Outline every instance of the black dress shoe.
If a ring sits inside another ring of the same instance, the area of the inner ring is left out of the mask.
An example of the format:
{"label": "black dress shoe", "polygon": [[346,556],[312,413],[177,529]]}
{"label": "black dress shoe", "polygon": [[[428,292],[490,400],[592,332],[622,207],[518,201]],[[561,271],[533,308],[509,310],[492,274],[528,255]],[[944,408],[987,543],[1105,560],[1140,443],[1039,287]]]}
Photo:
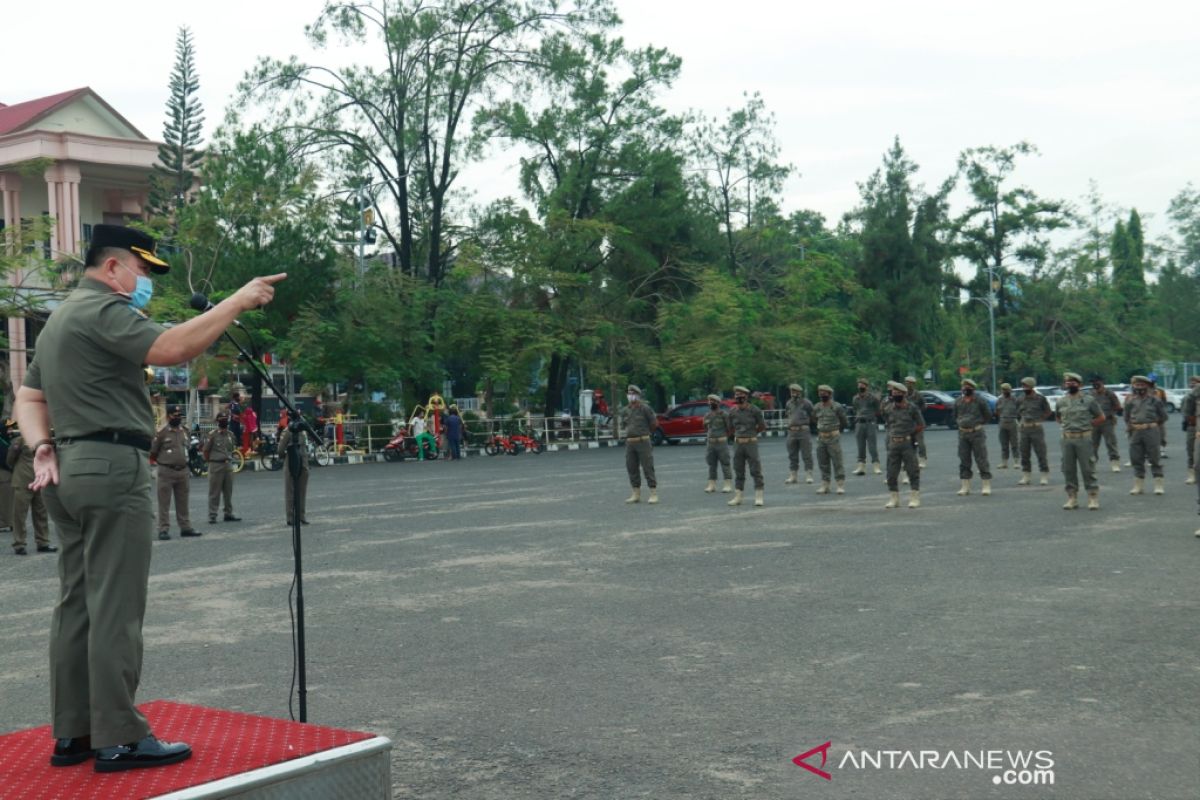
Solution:
{"label": "black dress shoe", "polygon": [[50,765],[60,767],[78,764],[92,757],[95,753],[90,744],[90,736],[56,739],[53,753],[50,759]]}
{"label": "black dress shoe", "polygon": [[163,540],[169,540],[171,537],[168,531],[158,531],[158,539]]}
{"label": "black dress shoe", "polygon": [[27,554],[26,548],[23,546],[14,546],[14,554],[19,556],[23,556]]}
{"label": "black dress shoe", "polygon": [[305,518],[301,518],[301,524],[303,525],[307,525],[311,523]]}
{"label": "black dress shoe", "polygon": [[217,516],[213,515],[209,517],[209,524],[217,524]]}
{"label": "black dress shoe", "polygon": [[152,734],[138,741],[124,745],[98,748],[95,751],[96,761],[94,767],[96,772],[109,772],[169,765],[183,761],[190,757],[192,753],[189,744],[160,742]]}
{"label": "black dress shoe", "polygon": [[57,547],[50,545],[38,545],[37,548],[37,552],[42,553],[54,553],[58,551]]}
{"label": "black dress shoe", "polygon": [[241,521],[241,518],[230,514],[225,514],[223,520],[229,522],[234,522]]}
{"label": "black dress shoe", "polygon": [[198,537],[202,535],[202,533],[192,528],[184,529],[180,531],[180,537]]}

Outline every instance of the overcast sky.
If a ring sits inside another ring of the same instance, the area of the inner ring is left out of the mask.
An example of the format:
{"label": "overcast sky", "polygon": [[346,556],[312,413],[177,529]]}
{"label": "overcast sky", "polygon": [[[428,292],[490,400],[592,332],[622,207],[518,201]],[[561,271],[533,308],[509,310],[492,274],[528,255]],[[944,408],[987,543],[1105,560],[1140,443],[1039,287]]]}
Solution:
{"label": "overcast sky", "polygon": [[[953,171],[958,153],[966,147],[1032,141],[1042,154],[1020,165],[1018,180],[1045,196],[1079,201],[1093,178],[1108,202],[1149,216],[1151,232],[1163,232],[1167,203],[1187,182],[1200,180],[1200,4],[1193,2],[1125,2],[1063,0],[830,2],[694,0],[618,0],[628,44],[665,46],[683,59],[682,78],[662,100],[671,112],[695,108],[715,117],[740,103],[744,91],[759,91],[777,118],[781,157],[799,173],[785,187],[784,210],[815,209],[834,222],[857,202],[857,184],[871,173],[896,134],[921,169],[917,178],[931,188]],[[323,4],[321,0],[182,3],[66,0],[54,6],[56,29],[26,1],[4,11],[0,102],[12,103],[89,85],[150,138],[160,138],[177,27],[185,23],[193,29],[208,131],[218,122],[238,80],[259,55],[310,54],[302,30]],[[516,192],[513,153],[495,154],[480,195],[486,198]]]}

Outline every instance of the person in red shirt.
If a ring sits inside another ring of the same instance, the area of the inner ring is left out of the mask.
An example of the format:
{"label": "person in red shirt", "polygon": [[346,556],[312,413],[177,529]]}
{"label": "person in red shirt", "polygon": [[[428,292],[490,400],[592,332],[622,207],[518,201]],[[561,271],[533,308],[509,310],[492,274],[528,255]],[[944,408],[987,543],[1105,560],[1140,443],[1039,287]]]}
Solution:
{"label": "person in red shirt", "polygon": [[242,436],[242,440],[243,448],[247,454],[253,450],[253,442],[259,430],[258,418],[252,406],[247,405],[242,413],[241,419],[243,431]]}

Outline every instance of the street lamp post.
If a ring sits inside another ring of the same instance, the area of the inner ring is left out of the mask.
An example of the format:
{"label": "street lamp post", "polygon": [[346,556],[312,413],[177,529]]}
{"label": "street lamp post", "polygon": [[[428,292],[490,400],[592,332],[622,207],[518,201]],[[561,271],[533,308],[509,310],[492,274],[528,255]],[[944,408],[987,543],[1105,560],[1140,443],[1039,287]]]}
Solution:
{"label": "street lamp post", "polygon": [[989,285],[988,300],[991,356],[991,382],[990,391],[994,393],[998,392],[997,385],[996,362],[995,308],[996,294],[998,287],[992,270],[989,266]]}

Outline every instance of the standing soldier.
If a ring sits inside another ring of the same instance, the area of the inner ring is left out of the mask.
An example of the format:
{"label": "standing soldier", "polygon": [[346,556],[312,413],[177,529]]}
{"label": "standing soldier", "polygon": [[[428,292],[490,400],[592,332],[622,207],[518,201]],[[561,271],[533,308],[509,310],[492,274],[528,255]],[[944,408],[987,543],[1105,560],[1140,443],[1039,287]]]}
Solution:
{"label": "standing soldier", "polygon": [[1161,495],[1165,493],[1163,468],[1160,462],[1160,431],[1167,418],[1165,406],[1159,398],[1150,392],[1151,381],[1146,376],[1136,375],[1131,378],[1134,394],[1126,401],[1125,418],[1129,442],[1130,457],[1135,473],[1135,480],[1131,495],[1143,494],[1146,460],[1150,462],[1155,487],[1154,494]]}
{"label": "standing soldier", "polygon": [[209,434],[203,447],[203,456],[208,463],[209,473],[208,507],[209,523],[216,524],[218,511],[222,497],[224,498],[224,521],[232,522],[241,520],[233,514],[232,502],[233,482],[233,471],[230,462],[237,444],[233,434],[229,429],[230,418],[228,412],[220,412],[216,419],[218,428]]}
{"label": "standing soldier", "polygon": [[855,411],[855,435],[857,447],[857,463],[853,474],[866,475],[865,460],[868,448],[872,462],[874,474],[882,474],[876,445],[877,422],[881,415],[881,399],[869,390],[869,381],[862,376],[858,380],[858,392],[853,399],[853,407]]}
{"label": "standing soldier", "polygon": [[190,475],[188,468],[188,435],[182,425],[182,408],[176,404],[167,407],[167,425],[157,432],[152,442],[149,455],[151,460],[157,463],[156,479],[157,483],[157,517],[158,539],[169,540],[169,514],[172,497],[174,498],[176,517],[181,537],[192,537],[202,535],[191,526],[189,509]]}
{"label": "standing soldier", "polygon": [[1088,510],[1099,510],[1099,491],[1090,441],[1092,430],[1104,423],[1105,418],[1094,398],[1080,393],[1082,378],[1078,373],[1068,372],[1063,375],[1068,394],[1058,400],[1057,414],[1061,427],[1062,468],[1066,484],[1067,501],[1062,508],[1069,510],[1078,509],[1078,490],[1081,481],[1088,494]]}
{"label": "standing soldier", "polygon": [[1000,387],[1002,394],[997,400],[995,412],[999,420],[999,436],[1002,458],[999,469],[1008,469],[1009,465],[1010,453],[1014,462],[1018,461],[1019,430],[1018,426],[1019,410],[1019,401],[1012,393],[1012,386],[1008,383],[1002,383]]}
{"label": "standing soldier", "polygon": [[961,489],[956,493],[961,496],[970,494],[970,489],[972,474],[971,462],[973,457],[980,474],[982,482],[981,494],[986,496],[991,494],[991,476],[987,454],[985,425],[991,420],[991,412],[988,403],[975,397],[977,382],[965,378],[962,382],[962,394],[955,402],[954,407],[959,436],[958,449],[960,464]]}
{"label": "standing soldier", "polygon": [[891,397],[884,411],[887,442],[887,484],[891,498],[884,508],[895,508],[899,506],[899,474],[902,467],[907,474],[911,485],[909,508],[918,508],[920,504],[920,474],[914,440],[924,426],[923,418],[916,406],[908,401],[908,391],[904,384],[890,380],[887,385]]}
{"label": "standing soldier", "polygon": [[730,427],[733,431],[735,446],[733,461],[736,491],[733,498],[728,502],[729,507],[742,505],[747,462],[755,485],[755,506],[764,506],[764,481],[758,449],[758,435],[766,430],[765,420],[761,410],[749,403],[749,390],[741,385],[733,388],[736,407],[729,414]]}
{"label": "standing soldier", "polygon": [[785,408],[788,418],[788,426],[787,449],[789,461],[789,476],[785,481],[786,485],[797,483],[800,456],[803,455],[806,477],[805,482],[809,484],[813,483],[812,445],[810,427],[810,421],[814,406],[804,395],[803,388],[798,384],[794,383],[789,386],[790,398]]}
{"label": "standing soldier", "polygon": [[[905,378],[905,382],[907,389],[907,396],[908,402],[916,407],[923,416],[925,409],[925,400],[916,387],[916,378],[910,375]],[[924,469],[927,464],[927,453],[924,435],[923,429],[917,434],[916,439],[919,457],[919,468]]]}
{"label": "standing soldier", "polygon": [[34,449],[27,446],[19,432],[11,441],[6,459],[6,465],[12,472],[12,513],[13,547],[16,555],[25,555],[27,538],[26,525],[27,514],[31,512],[37,553],[54,553],[58,548],[50,544],[47,509],[40,491],[28,488],[35,478],[34,465]]}
{"label": "standing soldier", "polygon": [[831,472],[836,481],[836,494],[844,494],[845,478],[842,449],[840,443],[840,432],[848,426],[848,419],[842,404],[833,402],[833,389],[827,385],[819,385],[818,390],[820,402],[815,406],[814,413],[818,435],[817,458],[823,480],[817,494],[828,494],[830,487]]}
{"label": "standing soldier", "polygon": [[1041,476],[1039,485],[1049,485],[1049,468],[1043,423],[1054,415],[1047,399],[1035,391],[1036,380],[1032,377],[1026,377],[1022,379],[1023,394],[1019,402],[1020,453],[1022,476],[1017,485],[1030,485],[1032,476],[1031,450],[1035,451]]}
{"label": "standing soldier", "polygon": [[1116,417],[1122,414],[1122,406],[1117,395],[1105,387],[1103,377],[1097,374],[1092,376],[1093,396],[1106,418],[1105,424],[1093,430],[1092,435],[1092,445],[1094,458],[1098,461],[1099,448],[1102,438],[1105,444],[1112,472],[1120,472],[1120,464],[1116,433]]}
{"label": "standing soldier", "polygon": [[727,441],[734,434],[728,415],[721,407],[721,399],[719,395],[711,394],[707,397],[710,409],[703,420],[706,433],[706,460],[708,467],[708,481],[705,489],[705,493],[713,493],[716,489],[717,466],[720,462],[724,479],[722,493],[728,493],[732,491],[731,461]]}
{"label": "standing soldier", "polygon": [[651,408],[642,402],[642,391],[636,385],[630,384],[627,388],[628,405],[625,410],[624,430],[626,442],[626,467],[632,491],[626,503],[639,503],[641,498],[641,478],[643,471],[649,490],[648,504],[658,504],[657,485],[653,460],[653,446],[651,442],[651,434],[658,426],[657,416]]}
{"label": "standing soldier", "polygon": [[1200,399],[1200,375],[1192,375],[1189,380],[1190,391],[1186,396],[1183,403],[1182,410],[1184,417],[1185,444],[1188,466],[1188,471],[1186,483],[1190,485],[1196,483],[1196,472],[1195,447],[1197,424],[1196,420],[1198,403]]}
{"label": "standing soldier", "polygon": [[[1157,374],[1151,371],[1147,378],[1149,384],[1148,395],[1157,398],[1162,404],[1165,410],[1168,399],[1165,390],[1157,386]],[[1159,426],[1160,446],[1160,459],[1164,460],[1168,458],[1167,447],[1167,436],[1165,419]]]}
{"label": "standing soldier", "polygon": [[[293,435],[288,423],[288,416],[286,411],[279,433],[277,451],[284,458],[285,515],[288,527],[292,527],[294,523],[293,506],[293,485],[294,475],[291,470],[291,463],[287,452]],[[299,452],[298,499],[299,517],[301,524],[309,524],[306,514],[306,498],[309,473],[309,461],[307,448],[303,446],[304,432],[302,428],[297,434],[302,444],[297,448]]]}

